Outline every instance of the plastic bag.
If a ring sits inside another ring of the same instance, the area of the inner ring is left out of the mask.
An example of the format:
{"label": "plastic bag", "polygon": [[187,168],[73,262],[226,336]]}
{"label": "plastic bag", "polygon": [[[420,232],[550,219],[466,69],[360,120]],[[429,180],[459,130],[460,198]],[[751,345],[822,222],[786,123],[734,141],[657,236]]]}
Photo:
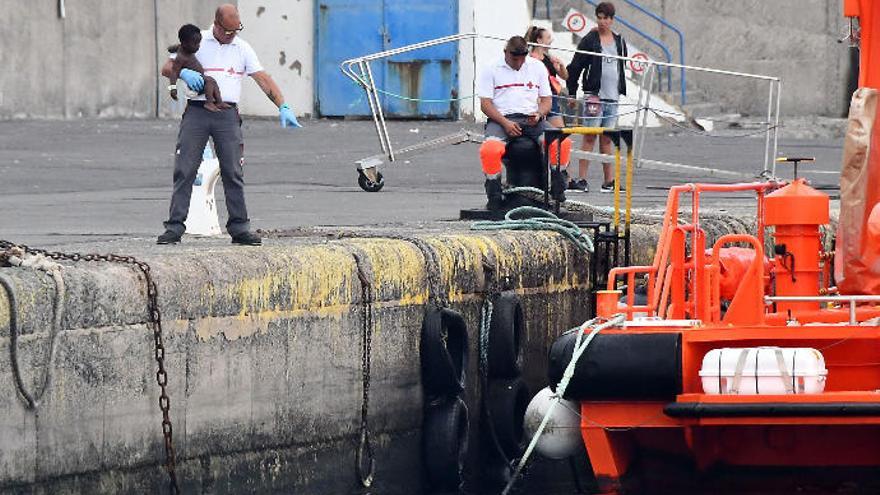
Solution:
{"label": "plastic bag", "polygon": [[589,94],[585,96],[585,110],[584,112],[587,117],[596,117],[600,116],[601,112],[601,101],[598,95]]}
{"label": "plastic bag", "polygon": [[878,90],[860,87],[853,95],[844,145],[844,155],[840,179],[840,212],[836,243],[834,270],[837,285],[841,294],[859,294],[880,295],[880,209],[877,205],[880,200],[880,129],[877,125]]}

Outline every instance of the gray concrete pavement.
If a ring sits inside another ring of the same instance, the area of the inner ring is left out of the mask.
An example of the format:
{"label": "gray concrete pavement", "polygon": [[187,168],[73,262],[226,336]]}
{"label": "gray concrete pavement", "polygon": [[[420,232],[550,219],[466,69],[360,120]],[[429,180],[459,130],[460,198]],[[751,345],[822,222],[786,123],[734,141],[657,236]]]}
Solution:
{"label": "gray concrete pavement", "polygon": [[[169,202],[177,122],[172,120],[75,120],[67,121],[1,121],[0,130],[0,238],[40,246],[101,243],[115,238],[150,243],[161,233]],[[460,209],[482,206],[485,202],[476,145],[467,143],[431,151],[382,167],[388,185],[379,193],[364,193],[356,184],[355,160],[377,153],[378,143],[372,121],[306,121],[304,130],[281,130],[276,121],[245,118],[247,200],[254,229],[282,229],[309,226],[364,226],[416,224],[455,220]],[[685,131],[653,130],[646,143],[645,157],[754,173],[762,168],[764,139],[760,138],[706,138]],[[787,140],[783,131],[779,149],[781,154],[817,156],[817,164],[803,167],[803,173],[819,185],[836,187],[842,151],[842,139]],[[642,168],[636,172],[635,204],[640,207],[663,207],[667,186],[688,181],[719,181],[706,176]],[[479,126],[468,123],[410,121],[389,123],[394,146],[404,146],[466,128],[479,130]],[[589,170],[594,193],[569,193],[569,198],[609,206],[612,195],[599,193],[600,171],[596,163]],[[722,197],[714,204],[727,208],[751,204],[747,198]],[[221,226],[225,221],[222,187],[218,187]],[[783,164],[779,176],[791,176]]]}

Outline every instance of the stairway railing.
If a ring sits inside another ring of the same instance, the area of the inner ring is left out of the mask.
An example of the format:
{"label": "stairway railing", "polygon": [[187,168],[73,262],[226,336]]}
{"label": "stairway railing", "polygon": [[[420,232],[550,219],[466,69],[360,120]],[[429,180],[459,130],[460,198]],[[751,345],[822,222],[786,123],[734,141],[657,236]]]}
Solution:
{"label": "stairway railing", "polygon": [[[546,18],[549,19],[551,18],[550,7],[550,0],[545,0],[545,4]],[[532,14],[532,18],[537,17],[537,12],[538,8],[539,0],[534,0],[533,5]]]}
{"label": "stairway railing", "polygon": [[[624,2],[653,19],[663,26],[668,28],[674,32],[678,38],[679,58],[680,65],[685,66],[685,37],[681,30],[661,16],[657,14],[633,0],[623,0]],[[666,56],[667,62],[672,62],[672,56],[668,46],[661,41],[649,35],[621,17],[615,16],[621,23],[635,32],[639,35],[660,48]],[[680,74],[680,98],[681,104],[685,104],[687,100],[686,87],[686,73],[682,67]],[[546,18],[551,20],[551,0],[545,0],[544,5]],[[532,6],[532,17],[535,18],[538,12],[539,0],[534,0]],[[671,92],[671,69],[667,67],[667,90]],[[595,7],[598,4],[593,0],[584,0]],[[662,74],[662,68],[658,73]]]}
{"label": "stairway railing", "polygon": [[[678,28],[667,21],[665,19],[639,4],[633,0],[623,0],[629,5],[650,17],[671,30],[677,35],[679,42],[679,62],[682,66],[685,65],[685,48],[684,35]],[[680,78],[681,104],[686,104],[686,80],[685,69],[681,67]],[[547,0],[548,4],[549,9],[549,0]]]}

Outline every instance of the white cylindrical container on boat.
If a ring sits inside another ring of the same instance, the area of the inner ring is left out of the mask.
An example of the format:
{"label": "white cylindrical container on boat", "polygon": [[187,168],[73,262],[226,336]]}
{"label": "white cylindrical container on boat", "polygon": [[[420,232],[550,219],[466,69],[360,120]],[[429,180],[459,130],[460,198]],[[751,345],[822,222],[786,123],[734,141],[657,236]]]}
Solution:
{"label": "white cylindrical container on boat", "polygon": [[751,348],[731,348],[713,349],[704,356],[700,373],[704,394],[768,395],[823,393],[827,374],[823,355],[817,349],[807,348],[753,347]]}

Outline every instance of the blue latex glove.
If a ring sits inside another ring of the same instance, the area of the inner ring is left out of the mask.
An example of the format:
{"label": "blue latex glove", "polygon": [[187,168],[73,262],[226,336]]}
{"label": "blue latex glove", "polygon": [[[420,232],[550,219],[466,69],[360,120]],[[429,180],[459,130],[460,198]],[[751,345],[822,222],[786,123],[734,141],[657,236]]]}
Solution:
{"label": "blue latex glove", "polygon": [[279,114],[281,126],[283,129],[289,126],[292,128],[301,128],[302,126],[297,120],[293,112],[287,103],[280,105],[279,110],[280,114]]}
{"label": "blue latex glove", "polygon": [[190,69],[185,68],[180,70],[180,79],[184,80],[188,87],[194,91],[200,92],[204,90],[204,79],[201,74],[195,71]]}

